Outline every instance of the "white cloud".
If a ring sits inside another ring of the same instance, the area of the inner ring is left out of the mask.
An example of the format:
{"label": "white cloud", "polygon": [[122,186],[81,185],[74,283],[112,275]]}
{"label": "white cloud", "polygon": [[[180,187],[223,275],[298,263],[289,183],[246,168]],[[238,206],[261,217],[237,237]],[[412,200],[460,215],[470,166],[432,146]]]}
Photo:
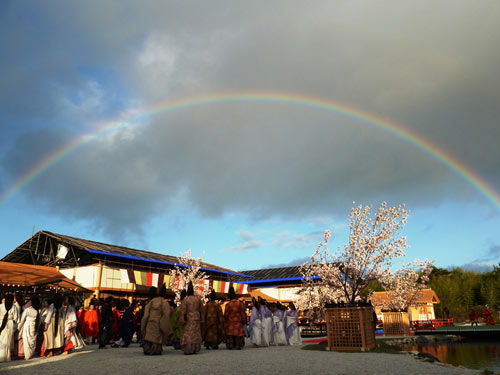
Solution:
{"label": "white cloud", "polygon": [[256,249],[262,247],[263,243],[257,240],[250,240],[252,241],[247,241],[243,243],[226,248],[221,250],[221,251],[226,252],[239,252]]}

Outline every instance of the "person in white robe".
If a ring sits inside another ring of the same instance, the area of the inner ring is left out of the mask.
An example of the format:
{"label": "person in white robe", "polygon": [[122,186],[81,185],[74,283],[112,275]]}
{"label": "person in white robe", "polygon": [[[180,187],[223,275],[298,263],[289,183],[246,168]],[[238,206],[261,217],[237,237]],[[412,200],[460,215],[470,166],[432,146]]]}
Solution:
{"label": "person in white robe", "polygon": [[0,306],[0,362],[5,362],[11,360],[11,352],[14,332],[17,327],[17,311],[14,306],[14,296],[11,294],[7,294],[5,297],[5,301]]}
{"label": "person in white robe", "polygon": [[262,299],[259,301],[260,305],[260,310],[262,322],[262,346],[269,346],[271,341],[272,335],[272,313],[267,305],[265,300]]}
{"label": "person in white robe", "polygon": [[73,296],[68,296],[66,302],[66,308],[64,324],[65,340],[65,348],[63,354],[67,354],[72,349],[78,350],[85,346],[84,342],[76,328],[78,324],[78,319],[75,306],[75,301]]}
{"label": "person in white robe", "polygon": [[35,353],[37,336],[40,319],[40,301],[38,295],[32,295],[31,300],[25,308],[24,310],[18,327],[19,331],[19,340],[22,341],[22,346],[24,354],[24,358],[27,360],[33,357]]}
{"label": "person in white robe", "polygon": [[289,308],[285,315],[285,332],[287,341],[289,345],[301,345],[302,343],[300,332],[297,320],[298,314],[293,303],[290,303]]}
{"label": "person in white robe", "polygon": [[262,320],[260,312],[260,306],[256,299],[254,298],[252,299],[253,305],[250,320],[249,328],[250,334],[250,339],[254,347],[262,346]]}
{"label": "person in white robe", "polygon": [[282,346],[287,345],[287,341],[284,328],[285,312],[283,306],[280,304],[274,306],[273,310],[273,319],[272,340],[272,344],[278,346],[278,345]]}
{"label": "person in white robe", "polygon": [[46,357],[51,357],[56,354],[59,354],[64,348],[64,337],[65,312],[62,303],[62,296],[59,294],[55,294],[53,302],[49,307],[47,313],[44,323],[44,354],[48,353]]}

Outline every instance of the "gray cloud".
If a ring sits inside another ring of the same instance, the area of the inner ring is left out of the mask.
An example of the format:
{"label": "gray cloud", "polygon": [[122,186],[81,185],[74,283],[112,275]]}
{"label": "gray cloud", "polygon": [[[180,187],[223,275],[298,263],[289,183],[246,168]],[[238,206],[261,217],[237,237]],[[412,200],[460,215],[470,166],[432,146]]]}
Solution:
{"label": "gray cloud", "polygon": [[223,249],[222,251],[227,252],[238,252],[250,250],[262,247],[262,242],[255,240],[251,240],[253,241],[247,241],[243,243]]}
{"label": "gray cloud", "polygon": [[500,245],[495,244],[490,246],[488,250],[475,259],[467,263],[458,266],[454,265],[447,268],[453,269],[458,267],[467,270],[478,272],[488,272],[493,270],[493,265],[497,265],[500,264]]}
{"label": "gray cloud", "polygon": [[319,242],[323,240],[324,236],[324,232],[320,231],[316,231],[306,234],[296,234],[287,232],[279,233],[273,240],[273,244],[278,247],[285,248],[306,248],[313,249]]}
{"label": "gray cloud", "polygon": [[452,270],[456,268],[460,268],[464,270],[471,271],[473,271],[479,273],[489,272],[493,270],[493,266],[490,264],[481,263],[469,262],[470,263],[466,263],[459,266],[451,266],[447,269]]}
{"label": "gray cloud", "polygon": [[[496,142],[500,137],[500,77],[496,74],[500,61],[500,51],[491,47],[500,31],[498,3],[405,3],[387,1],[375,4],[337,3],[318,4],[265,2],[266,13],[258,4],[175,4],[152,1],[148,7],[125,1],[118,4],[94,2],[67,4],[48,2],[38,9],[28,9],[20,3],[10,3],[0,15],[0,22],[9,32],[0,36],[0,45],[6,53],[0,68],[10,73],[0,77],[1,126],[11,135],[1,142],[2,169],[13,179],[74,136],[92,128],[99,119],[108,119],[131,105],[156,103],[171,98],[228,90],[280,90],[325,98],[378,114],[422,134],[469,165],[494,186],[500,185],[500,150]],[[292,217],[344,216],[352,201],[377,204],[384,199],[390,203],[407,202],[410,207],[433,205],[449,198],[481,201],[468,185],[447,168],[413,146],[356,119],[290,104],[245,102],[203,105],[160,114],[148,120],[150,125],[100,139],[55,165],[25,190],[32,201],[56,215],[89,219],[108,234],[141,233],[144,224],[171,207],[184,206],[211,217],[237,212],[258,219],[271,216]],[[260,242],[247,239],[233,251],[260,246]],[[31,14],[39,23],[19,21],[18,14]],[[309,240],[296,238],[294,247]],[[134,22],[122,23],[133,14]],[[47,29],[47,33],[37,32],[36,27]],[[282,246],[293,246],[283,239]]]}
{"label": "gray cloud", "polygon": [[256,239],[254,234],[250,232],[246,231],[239,231],[237,234],[241,241],[241,243],[221,250],[221,251],[226,252],[240,252],[255,249],[262,247],[264,243]]}
{"label": "gray cloud", "polygon": [[473,261],[471,262],[472,264],[495,263],[500,263],[500,245],[491,245],[487,252],[483,254]]}

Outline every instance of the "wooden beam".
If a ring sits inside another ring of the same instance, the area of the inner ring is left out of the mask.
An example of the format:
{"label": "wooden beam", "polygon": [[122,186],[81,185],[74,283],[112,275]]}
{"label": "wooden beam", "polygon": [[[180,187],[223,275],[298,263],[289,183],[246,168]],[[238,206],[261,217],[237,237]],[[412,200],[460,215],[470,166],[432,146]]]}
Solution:
{"label": "wooden beam", "polygon": [[97,300],[98,299],[100,298],[100,291],[102,275],[103,266],[102,262],[99,262],[98,269],[98,271],[97,280],[95,292]]}

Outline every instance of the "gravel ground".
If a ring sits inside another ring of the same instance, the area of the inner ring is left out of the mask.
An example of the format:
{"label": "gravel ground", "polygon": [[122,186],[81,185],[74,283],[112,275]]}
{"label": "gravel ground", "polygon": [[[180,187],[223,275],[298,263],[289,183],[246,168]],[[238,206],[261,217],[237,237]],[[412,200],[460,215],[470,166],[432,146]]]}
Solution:
{"label": "gravel ground", "polygon": [[144,356],[141,348],[135,343],[128,348],[110,348],[98,350],[96,345],[89,346],[82,350],[69,355],[50,358],[37,358],[27,361],[14,361],[0,364],[0,373],[12,375],[46,375],[98,374],[113,375],[146,374],[150,375],[163,374],[236,374],[240,375],[247,374],[365,374],[431,375],[429,374],[479,374],[479,371],[464,369],[436,363],[428,363],[405,354],[367,353],[353,353],[301,350],[300,346],[260,348],[245,347],[242,351],[229,351],[224,348],[208,351],[203,349],[196,355],[186,356],[170,347],[165,347],[162,356]]}

